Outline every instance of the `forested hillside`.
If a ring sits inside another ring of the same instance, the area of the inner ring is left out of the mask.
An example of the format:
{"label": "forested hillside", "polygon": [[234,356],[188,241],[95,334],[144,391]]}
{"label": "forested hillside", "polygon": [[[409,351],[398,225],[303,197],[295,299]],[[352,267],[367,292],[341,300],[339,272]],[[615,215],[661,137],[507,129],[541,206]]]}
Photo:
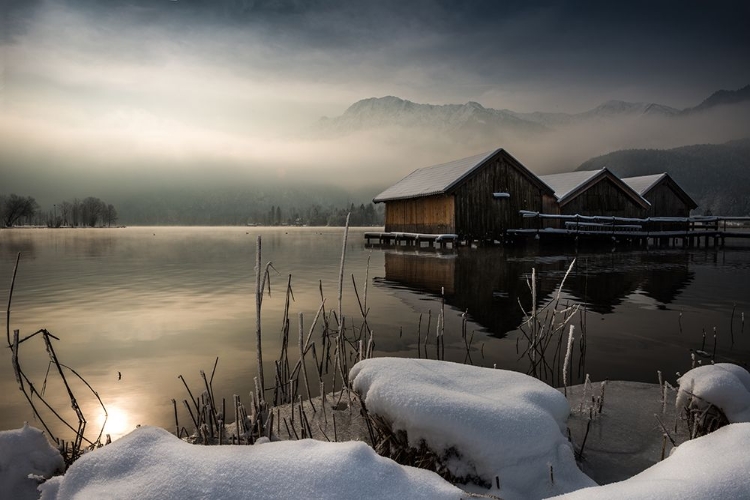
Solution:
{"label": "forested hillside", "polygon": [[621,150],[590,159],[582,164],[577,170],[593,170],[606,167],[621,177],[628,177],[667,172],[692,196],[699,205],[694,213],[701,214],[708,213],[724,215],[750,216],[750,138],[721,144],[705,144],[686,146],[667,150],[643,149]]}

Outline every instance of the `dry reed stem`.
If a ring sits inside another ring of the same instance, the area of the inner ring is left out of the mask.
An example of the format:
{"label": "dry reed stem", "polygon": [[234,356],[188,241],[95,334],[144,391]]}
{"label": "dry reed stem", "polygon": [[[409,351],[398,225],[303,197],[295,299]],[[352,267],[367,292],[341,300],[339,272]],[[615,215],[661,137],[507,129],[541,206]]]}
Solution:
{"label": "dry reed stem", "polygon": [[299,312],[299,348],[303,377],[307,393],[308,401],[314,412],[316,412],[316,410],[312,400],[308,377],[305,360],[305,349],[303,343],[304,331],[303,317],[303,313]]}
{"label": "dry reed stem", "polygon": [[263,291],[261,287],[262,286],[261,277],[262,272],[261,267],[261,236],[259,234],[256,240],[256,354],[257,370],[261,388],[265,389],[263,371],[262,346],[261,314],[262,294]]}
{"label": "dry reed stem", "polygon": [[12,278],[9,290],[7,307],[6,312],[6,329],[7,343],[10,348],[11,345],[10,328],[11,306],[13,293],[19,261],[20,261],[21,252],[18,252],[12,276]]}
{"label": "dry reed stem", "polygon": [[568,337],[566,354],[563,366],[563,382],[565,395],[567,396],[568,376],[568,370],[570,366],[570,361],[572,352],[573,338],[574,326],[570,325],[569,333]]}

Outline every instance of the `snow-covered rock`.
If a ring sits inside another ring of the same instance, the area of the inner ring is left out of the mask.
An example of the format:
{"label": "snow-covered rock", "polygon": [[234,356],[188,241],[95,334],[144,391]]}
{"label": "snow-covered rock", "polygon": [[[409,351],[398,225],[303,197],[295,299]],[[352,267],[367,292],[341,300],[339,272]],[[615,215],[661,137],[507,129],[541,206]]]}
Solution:
{"label": "snow-covered rock", "polygon": [[740,366],[728,363],[720,363],[702,366],[693,369],[684,374],[679,380],[679,390],[676,404],[678,408],[684,407],[694,395],[697,399],[692,402],[695,407],[710,403],[722,410],[730,423],[750,422],[750,373]]}
{"label": "snow-covered rock", "polygon": [[673,450],[671,456],[641,473],[627,480],[603,486],[588,488],[554,498],[558,500],[619,500],[648,499],[671,500],[740,499],[750,499],[750,482],[746,474],[750,468],[750,456],[747,452],[750,447],[750,423],[739,423],[726,426],[708,435],[686,442]]}
{"label": "snow-covered rock", "polygon": [[[493,485],[490,493],[506,499],[537,499],[571,491],[596,484],[577,468],[572,448],[564,433],[570,408],[564,396],[543,382],[520,373],[476,367],[442,361],[389,358],[364,360],[353,367],[350,374],[354,389],[361,395],[369,411],[388,419],[394,429],[406,431],[410,445],[417,446],[423,439],[431,450],[440,453],[455,448],[460,456],[450,460],[447,465],[455,476],[476,476]],[[496,488],[495,476],[499,477],[500,489]]]}
{"label": "snow-covered rock", "polygon": [[64,476],[56,477],[41,486],[42,500],[65,499],[157,499],[161,500],[214,499],[351,499],[355,498],[390,499],[459,499],[463,492],[429,471],[403,466],[378,455],[363,442],[332,443],[309,440],[278,442],[249,446],[203,446],[187,444],[163,429],[143,426],[111,444],[83,456],[72,465]]}
{"label": "snow-covered rock", "polygon": [[25,424],[23,428],[5,431],[0,431],[0,497],[16,500],[39,499],[37,488],[40,482],[58,472],[64,471],[65,464],[59,451],[51,446],[42,431]]}

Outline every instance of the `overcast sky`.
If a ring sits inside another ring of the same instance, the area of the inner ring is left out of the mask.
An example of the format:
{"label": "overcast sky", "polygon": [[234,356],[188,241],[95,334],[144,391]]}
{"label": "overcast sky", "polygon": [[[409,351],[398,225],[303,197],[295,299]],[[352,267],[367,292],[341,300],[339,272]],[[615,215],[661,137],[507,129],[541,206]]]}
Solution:
{"label": "overcast sky", "polygon": [[51,168],[76,174],[126,168],[183,171],[217,165],[225,169],[265,169],[281,178],[299,166],[356,162],[358,153],[291,139],[322,116],[338,116],[357,99],[393,95],[418,102],[438,104],[477,101],[485,106],[520,111],[584,111],[610,99],[655,102],[681,108],[694,105],[718,89],[736,89],[750,83],[750,2],[624,2],[617,7],[605,2],[450,1],[256,0],[0,0],[1,85],[0,90],[0,146],[5,152],[0,168],[22,165],[26,168]]}

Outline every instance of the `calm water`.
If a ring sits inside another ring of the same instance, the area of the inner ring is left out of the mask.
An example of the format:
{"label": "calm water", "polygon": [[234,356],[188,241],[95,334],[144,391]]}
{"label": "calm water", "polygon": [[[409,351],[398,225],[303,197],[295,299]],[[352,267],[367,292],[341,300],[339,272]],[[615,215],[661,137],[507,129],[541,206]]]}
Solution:
{"label": "calm water", "polygon": [[[232,394],[248,395],[255,372],[254,335],[255,323],[254,268],[256,235],[263,237],[263,262],[272,261],[279,274],[272,273],[271,294],[263,302],[264,355],[268,365],[277,357],[287,275],[291,274],[295,300],[291,306],[292,318],[302,311],[309,322],[320,304],[320,285],[330,308],[336,305],[338,271],[343,230],[323,228],[154,228],[47,230],[0,230],[0,282],[4,306],[16,253],[22,252],[11,316],[11,329],[20,329],[22,337],[44,327],[61,339],[54,344],[60,360],[80,373],[99,392],[110,414],[107,431],[116,438],[141,423],[174,428],[171,398],[184,399],[184,389],[177,376],[182,374],[196,389],[201,382],[199,370],[211,371],[215,357],[219,357],[214,392],[231,400]],[[471,354],[474,364],[526,371],[528,363],[516,350],[524,345],[518,326],[524,319],[518,301],[529,309],[532,297],[526,283],[533,267],[537,270],[540,305],[549,302],[574,256],[578,260],[562,291],[563,302],[586,304],[587,347],[584,366],[573,375],[578,382],[589,372],[593,380],[616,379],[656,382],[658,369],[671,381],[690,367],[690,349],[700,349],[703,329],[707,330],[706,350],[713,351],[713,328],[717,327],[717,359],[747,364],[750,360],[750,250],[739,248],[720,250],[662,250],[572,254],[504,251],[500,249],[461,249],[458,253],[408,252],[364,248],[361,230],[352,230],[348,240],[343,315],[359,319],[359,311],[352,287],[352,273],[362,291],[369,259],[368,303],[376,355],[415,356],[419,315],[423,340],[429,310],[433,332],[443,287],[446,301],[446,358],[461,361],[465,359],[461,313],[468,310],[467,332],[474,332]],[[9,351],[0,358],[0,429],[12,428],[34,418],[14,380]],[[22,345],[21,364],[36,386],[41,389],[48,360],[39,338]],[[82,406],[94,428],[101,417],[94,400],[81,397]],[[49,385],[46,396],[59,408],[68,407],[62,387]],[[743,328],[742,313],[749,317]]]}

